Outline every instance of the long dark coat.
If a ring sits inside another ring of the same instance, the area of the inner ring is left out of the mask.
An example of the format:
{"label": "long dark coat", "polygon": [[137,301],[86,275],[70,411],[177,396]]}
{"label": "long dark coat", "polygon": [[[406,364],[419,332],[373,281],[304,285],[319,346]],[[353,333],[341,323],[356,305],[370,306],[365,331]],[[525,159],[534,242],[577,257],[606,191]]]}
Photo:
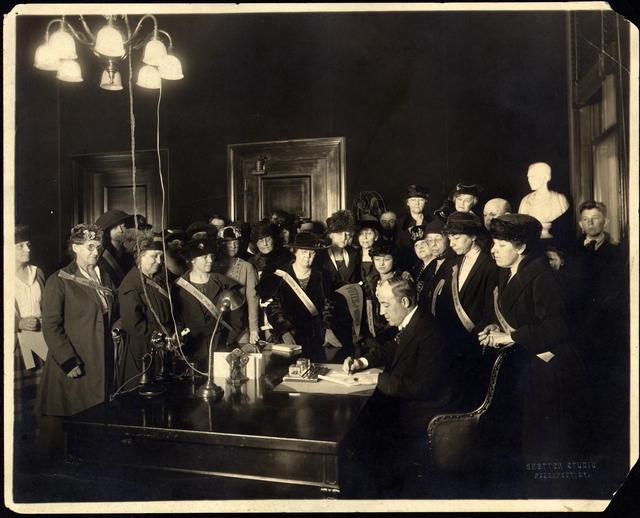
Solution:
{"label": "long dark coat", "polygon": [[[450,278],[452,266],[457,263],[457,255],[449,247],[445,253],[445,258],[433,275],[427,278],[423,288],[419,302],[423,307],[423,310],[433,314],[433,298],[434,292],[440,281],[444,279]],[[434,270],[436,265],[434,261]]]}
{"label": "long dark coat", "polygon": [[[94,289],[60,277],[57,271],[47,279],[42,300],[42,329],[48,350],[36,402],[36,411],[39,415],[58,416],[70,416],[105,401],[111,388],[113,369],[113,347],[110,328],[117,315],[117,309],[114,296],[110,297],[112,310],[108,313],[103,313],[100,297]],[[61,271],[84,278],[74,260]],[[66,373],[79,363],[84,373],[78,378],[67,377]],[[103,286],[113,289],[113,284],[108,274],[101,269],[100,273]]]}
{"label": "long dark coat", "polygon": [[[208,356],[209,342],[215,326],[215,317],[187,291],[175,283],[175,293],[176,311],[180,316],[183,326],[190,329],[190,337],[185,348],[185,354],[205,369]],[[230,332],[221,325],[217,329],[214,341],[218,350],[235,341],[244,331],[243,306],[235,311],[225,312],[222,318],[234,331]],[[205,289],[207,297],[217,306],[219,296],[222,291],[228,289],[240,289],[240,284],[235,280],[213,271]],[[181,276],[189,283],[190,271]]]}
{"label": "long dark coat", "polygon": [[[570,342],[570,336],[562,293],[545,257],[535,256],[525,256],[515,276],[507,283],[510,272],[506,269],[501,270],[498,284],[500,312],[514,330],[511,335],[517,346],[525,351],[528,357],[528,376],[524,395],[523,442],[525,461],[530,462],[552,459],[559,461],[580,458],[588,430],[588,411],[590,404],[585,382],[585,370],[581,359]],[[536,355],[550,351],[555,356],[547,362]]]}
{"label": "long dark coat", "polygon": [[[120,325],[121,330],[125,332],[123,353],[118,363],[120,384],[133,378],[124,389],[129,388],[131,384],[137,384],[140,378],[135,375],[141,374],[143,369],[143,356],[151,350],[150,340],[153,332],[157,331],[169,334],[174,334],[174,327],[171,315],[171,310],[168,298],[160,293],[157,289],[145,282],[148,302],[143,290],[140,270],[134,266],[124,278],[118,289],[121,319]],[[166,290],[165,282],[162,276],[158,276],[154,281]],[[149,303],[155,314],[149,308]]]}
{"label": "long dark coat", "polygon": [[356,283],[361,280],[360,261],[360,252],[351,246],[346,246],[344,252],[348,255],[349,261],[345,275],[341,275],[331,259],[328,250],[323,250],[317,253],[314,262],[315,266],[319,267],[324,270],[331,280],[333,288],[337,289],[346,284]]}
{"label": "long dark coat", "polygon": [[[486,389],[485,384],[485,364],[481,361],[482,349],[476,336],[487,324],[494,321],[492,292],[497,283],[498,268],[490,257],[481,252],[473,266],[459,294],[461,305],[474,324],[473,329],[469,333],[465,328],[458,317],[454,307],[452,288],[452,269],[442,272],[447,274],[441,293],[436,297],[435,314],[436,318],[455,348],[464,377],[467,381],[467,390],[470,403],[476,403],[482,398]],[[459,272],[462,256],[458,256],[455,260]]]}
{"label": "long dark coat", "polygon": [[[262,277],[256,289],[262,300],[272,300],[266,308],[267,316],[277,339],[281,340],[284,333],[290,332],[298,344],[302,346],[302,355],[314,361],[328,361],[323,347],[326,329],[334,329],[334,320],[333,316],[335,305],[334,292],[330,277],[323,270],[313,268],[306,287],[304,291],[315,305],[319,315],[312,316],[296,294],[283,279],[273,274]],[[297,280],[291,264],[281,269]]]}

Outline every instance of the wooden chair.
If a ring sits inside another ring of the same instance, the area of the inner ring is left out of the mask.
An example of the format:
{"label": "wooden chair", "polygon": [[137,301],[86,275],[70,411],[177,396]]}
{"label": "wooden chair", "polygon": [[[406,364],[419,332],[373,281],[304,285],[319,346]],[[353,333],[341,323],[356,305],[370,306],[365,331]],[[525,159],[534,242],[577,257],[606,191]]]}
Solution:
{"label": "wooden chair", "polygon": [[511,347],[507,347],[498,351],[490,371],[487,390],[483,402],[476,408],[467,412],[443,414],[433,417],[427,427],[430,467],[441,473],[473,473],[486,470],[502,457],[509,460],[519,453],[520,391],[522,380],[518,351]]}

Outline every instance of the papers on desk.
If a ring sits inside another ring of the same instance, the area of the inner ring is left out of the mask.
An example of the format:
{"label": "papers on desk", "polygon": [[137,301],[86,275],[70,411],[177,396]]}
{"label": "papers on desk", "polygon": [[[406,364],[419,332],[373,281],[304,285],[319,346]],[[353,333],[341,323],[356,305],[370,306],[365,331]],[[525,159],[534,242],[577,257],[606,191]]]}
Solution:
{"label": "papers on desk", "polygon": [[370,369],[370,370],[360,372],[352,374],[348,374],[335,370],[330,370],[326,375],[318,375],[319,379],[328,381],[351,387],[362,385],[376,385],[379,372],[376,372]]}
{"label": "papers on desk", "polygon": [[[370,396],[375,390],[378,375],[382,372],[380,368],[373,368],[360,372],[349,375],[343,372],[341,364],[317,364],[323,367],[328,368],[329,372],[324,373],[317,383],[310,383],[288,382],[284,380],[274,390],[274,392],[287,392],[293,394],[313,394],[346,395]],[[344,382],[341,383],[335,380],[340,380]]]}
{"label": "papers on desk", "polygon": [[291,355],[296,354],[302,351],[302,346],[295,344],[286,344],[269,344],[264,347],[263,351],[271,351],[271,352],[283,355]]}

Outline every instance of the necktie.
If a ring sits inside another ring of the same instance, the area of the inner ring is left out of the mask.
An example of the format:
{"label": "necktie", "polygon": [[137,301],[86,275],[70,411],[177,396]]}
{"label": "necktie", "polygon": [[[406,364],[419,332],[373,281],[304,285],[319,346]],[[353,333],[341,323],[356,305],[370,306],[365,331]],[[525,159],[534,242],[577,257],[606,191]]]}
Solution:
{"label": "necktie", "polygon": [[593,241],[589,241],[585,246],[586,249],[588,253],[595,253],[596,249],[596,241],[592,240]]}
{"label": "necktie", "polygon": [[338,272],[340,276],[343,281],[347,281],[348,273],[347,267],[346,266],[344,260],[336,258],[336,264]]}

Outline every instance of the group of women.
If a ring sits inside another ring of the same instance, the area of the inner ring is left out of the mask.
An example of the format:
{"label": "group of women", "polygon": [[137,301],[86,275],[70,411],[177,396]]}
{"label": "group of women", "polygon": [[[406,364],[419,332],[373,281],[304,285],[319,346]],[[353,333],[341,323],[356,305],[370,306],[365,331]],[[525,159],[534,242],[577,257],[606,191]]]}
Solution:
{"label": "group of women", "polygon": [[[572,347],[562,293],[540,244],[541,225],[533,216],[503,214],[489,225],[490,239],[481,219],[472,212],[473,204],[454,204],[447,214],[425,212],[428,189],[413,185],[407,192],[408,213],[404,221],[390,227],[369,214],[356,221],[350,211],[338,211],[326,220],[326,234],[319,236],[320,223],[307,221],[296,227],[280,213],[251,227],[227,224],[218,216],[214,223],[195,223],[185,230],[170,229],[154,234],[147,224],[120,211],[108,211],[94,224],[78,224],[70,231],[69,247],[73,260],[49,277],[43,289],[43,275],[18,264],[18,280],[34,282],[42,293],[42,313],[19,306],[17,330],[41,331],[48,348],[35,408],[46,424],[50,441],[60,433],[60,420],[108,399],[110,395],[136,385],[145,369],[154,333],[182,343],[179,356],[197,370],[205,369],[208,346],[212,339],[218,348],[261,340],[302,345],[302,354],[313,361],[337,362],[393,338],[396,332],[381,315],[375,294],[379,283],[399,270],[410,269],[418,289],[420,310],[434,314],[457,354],[472,393],[481,397],[485,392],[475,368],[486,349],[515,346],[523,351],[528,361],[528,381],[525,413],[530,460],[540,460],[569,452],[583,425],[575,410],[575,396],[580,395],[583,379],[580,361]],[[247,303],[221,317],[220,333],[211,337],[219,312],[219,294],[228,289],[240,291]],[[119,331],[120,346],[114,346],[114,329]],[[26,241],[16,242],[17,252]]]}

